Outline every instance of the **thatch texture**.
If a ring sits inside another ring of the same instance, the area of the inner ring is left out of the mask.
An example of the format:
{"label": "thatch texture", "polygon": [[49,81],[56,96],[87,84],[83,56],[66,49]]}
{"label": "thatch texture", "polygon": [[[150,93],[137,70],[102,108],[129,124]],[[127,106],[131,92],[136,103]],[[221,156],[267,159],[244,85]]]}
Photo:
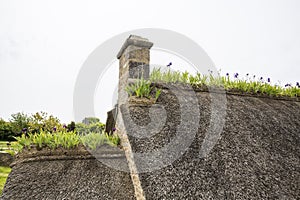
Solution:
{"label": "thatch texture", "polygon": [[[155,106],[156,112],[151,113],[153,118],[148,117],[151,105],[132,101],[127,105],[121,105],[121,113],[132,149],[136,153],[153,153],[172,143],[178,134],[183,134],[182,140],[176,144],[180,150],[187,138],[192,138],[191,143],[174,162],[169,162],[174,155],[178,155],[176,148],[158,155],[167,165],[160,169],[151,168],[159,164],[157,160],[149,158],[146,162],[137,156],[133,157],[138,171],[142,172],[139,177],[146,199],[298,199],[300,195],[300,102],[296,99],[283,99],[237,95],[226,95],[227,105],[222,106],[224,94],[220,94],[204,92],[196,92],[195,96],[188,96],[188,92],[177,93],[177,98],[171,90],[164,88]],[[15,161],[13,168],[3,192],[2,199],[134,199],[134,188],[129,174],[126,160],[122,151],[108,150],[104,147],[95,157],[103,159],[113,160],[114,164],[109,167],[96,159],[85,150],[67,151],[63,150],[25,153],[20,155]],[[216,143],[204,158],[201,149],[211,124],[221,119],[226,120]],[[159,122],[164,120],[161,115],[160,109],[166,109],[166,120],[159,132],[149,136],[151,130],[144,127],[155,120]],[[185,104],[184,108],[190,118],[184,118],[180,109],[183,105],[179,104],[178,95],[193,102],[190,106]],[[190,122],[190,126],[183,126],[179,128],[183,120]],[[199,110],[195,110],[193,104],[199,104]],[[192,125],[197,125],[196,131],[192,132]],[[200,115],[199,121],[194,122],[196,115]],[[226,115],[222,115],[221,108],[225,108]],[[135,137],[134,134],[140,134],[143,138]],[[132,123],[125,123],[129,118]],[[215,108],[212,102],[217,103]],[[124,170],[118,172],[117,168]],[[150,170],[144,169],[150,166]]]}
{"label": "thatch texture", "polygon": [[13,156],[10,154],[6,152],[0,152],[0,166],[6,166],[8,167],[13,161]]}
{"label": "thatch texture", "polygon": [[[298,199],[300,195],[300,102],[295,101],[258,97],[231,95],[226,96],[227,102],[225,122],[220,139],[205,158],[200,156],[200,149],[212,119],[211,100],[210,92],[197,92],[197,97],[200,109],[200,116],[199,127],[191,145],[183,155],[170,165],[155,171],[150,171],[139,175],[146,199]],[[181,118],[179,110],[180,106],[175,96],[168,89],[164,89],[158,101],[167,110],[167,120],[160,132],[148,138],[141,138],[133,137],[131,133],[150,134],[141,129],[138,125],[144,126],[151,122],[149,115],[149,107],[142,105],[129,105],[129,111],[124,104],[121,109],[124,119],[131,118],[137,125],[125,124],[134,153],[155,152],[167,144],[171,143],[175,135],[181,120],[191,120]],[[142,163],[139,159],[135,159],[137,167],[141,172],[148,163]],[[185,127],[186,134],[190,134],[189,127]],[[175,152],[169,152],[170,156]]]}
{"label": "thatch texture", "polygon": [[[17,159],[7,180],[1,199],[6,200],[17,199],[80,199],[84,200],[89,199],[134,199],[134,191],[129,173],[119,171],[107,166],[96,159],[86,151],[81,149],[68,151],[64,150],[52,151],[48,150],[38,152],[36,151],[26,152]],[[108,151],[103,148],[96,157],[99,156],[103,159],[111,160],[117,164],[126,164],[126,160],[122,151],[110,150]]]}

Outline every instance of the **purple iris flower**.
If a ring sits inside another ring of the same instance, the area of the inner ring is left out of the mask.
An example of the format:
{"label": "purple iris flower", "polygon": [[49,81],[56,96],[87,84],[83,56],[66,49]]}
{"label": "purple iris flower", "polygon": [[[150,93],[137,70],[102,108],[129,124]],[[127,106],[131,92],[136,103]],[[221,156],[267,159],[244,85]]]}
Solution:
{"label": "purple iris flower", "polygon": [[172,65],[172,62],[171,62],[166,66],[169,67]]}
{"label": "purple iris flower", "polygon": [[66,124],[63,124],[63,128],[67,129],[65,128],[67,128]]}
{"label": "purple iris flower", "polygon": [[54,132],[58,131],[57,130],[56,125],[53,129]]}
{"label": "purple iris flower", "polygon": [[296,82],[296,85],[299,89],[300,85],[299,82]]}
{"label": "purple iris flower", "polygon": [[267,80],[270,84],[271,81],[269,77]]}
{"label": "purple iris flower", "polygon": [[285,87],[290,87],[292,85],[290,84],[286,84]]}
{"label": "purple iris flower", "polygon": [[263,77],[260,77],[261,82],[263,79]]}
{"label": "purple iris flower", "polygon": [[27,128],[23,128],[22,131],[22,132],[26,133],[27,132]]}
{"label": "purple iris flower", "polygon": [[238,75],[240,74],[236,73],[234,74],[234,78],[238,78]]}
{"label": "purple iris flower", "polygon": [[114,126],[114,128],[112,128],[112,131],[115,132],[117,130]]}
{"label": "purple iris flower", "polygon": [[229,76],[229,73],[226,73],[226,76]]}
{"label": "purple iris flower", "polygon": [[247,73],[246,76],[249,76],[249,73]]}

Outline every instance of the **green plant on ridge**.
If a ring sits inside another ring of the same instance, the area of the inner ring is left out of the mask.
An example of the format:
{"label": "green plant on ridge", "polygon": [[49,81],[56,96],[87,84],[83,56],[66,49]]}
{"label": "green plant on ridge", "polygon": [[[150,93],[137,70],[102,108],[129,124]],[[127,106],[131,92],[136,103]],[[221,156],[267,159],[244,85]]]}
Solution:
{"label": "green plant on ridge", "polygon": [[81,138],[82,143],[90,149],[94,150],[98,147],[104,144],[108,144],[112,146],[117,146],[120,142],[120,138],[116,135],[109,135],[103,132],[104,133],[98,134],[100,133],[90,133],[83,136]]}
{"label": "green plant on ridge", "polygon": [[265,82],[262,77],[259,80],[255,79],[255,75],[253,78],[249,78],[247,73],[247,79],[240,79],[238,73],[235,73],[233,79],[231,79],[228,73],[224,76],[221,76],[219,72],[217,76],[213,75],[212,71],[207,75],[199,73],[199,72],[194,75],[190,74],[187,72],[172,71],[169,67],[166,71],[163,71],[159,68],[154,68],[150,75],[150,82],[176,83],[180,83],[189,84],[194,87],[198,88],[202,86],[217,87],[223,88],[226,90],[231,90],[239,92],[260,94],[264,94],[268,95],[277,96],[300,97],[300,85],[298,81],[295,86],[291,86],[291,84],[287,84],[283,87],[276,85],[272,85],[269,77]]}
{"label": "green plant on ridge", "polygon": [[79,135],[74,132],[62,132],[50,133],[42,131],[40,133],[30,134],[27,136],[23,135],[19,137],[15,137],[19,146],[19,152],[25,147],[29,149],[33,146],[36,146],[37,149],[41,149],[45,147],[50,147],[48,148],[54,149],[62,147],[62,148],[69,149],[74,148],[81,144],[85,145],[94,150],[98,146],[104,144],[108,144],[114,146],[118,145],[120,143],[120,139],[116,134],[109,135],[103,132],[99,133],[90,132],[89,134],[83,135]]}
{"label": "green plant on ridge", "polygon": [[137,79],[137,81],[135,83],[131,84],[128,85],[125,89],[131,97],[133,94],[133,96],[150,98],[151,86],[151,82],[142,78],[143,79]]}

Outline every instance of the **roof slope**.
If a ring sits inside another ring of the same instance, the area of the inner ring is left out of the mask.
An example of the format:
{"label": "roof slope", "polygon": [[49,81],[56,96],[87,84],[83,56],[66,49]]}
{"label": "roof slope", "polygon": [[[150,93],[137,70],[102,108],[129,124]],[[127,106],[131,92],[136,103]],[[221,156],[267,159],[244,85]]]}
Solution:
{"label": "roof slope", "polygon": [[[48,152],[36,152],[36,155],[24,156],[23,158],[19,158],[17,163],[13,167],[11,174],[9,176],[2,195],[1,199],[85,199],[135,199],[134,195],[134,191],[129,173],[118,171],[111,168],[96,159],[87,152],[73,152],[68,151],[64,152],[57,152],[57,155],[53,156],[53,151],[50,156]],[[114,157],[121,152],[103,152],[102,159],[108,159],[115,160],[116,164],[124,163],[125,158],[123,154],[118,158]]]}
{"label": "roof slope", "polygon": [[[300,195],[300,102],[294,101],[249,96],[227,95],[227,102],[225,124],[220,138],[207,157],[203,158],[199,156],[202,143],[209,127],[211,115],[211,97],[209,92],[196,92],[200,109],[200,118],[199,127],[191,145],[181,157],[170,165],[158,170],[140,174],[140,178],[146,199],[269,199],[297,199]],[[181,119],[179,109],[179,104],[173,93],[165,88],[158,100],[158,104],[164,105],[167,112],[167,120],[160,132],[146,139],[129,136],[133,152],[153,152],[172,141]],[[151,122],[149,115],[149,106],[130,104],[128,113],[125,105],[121,106],[121,111],[125,119],[129,117],[138,125],[144,125]],[[128,133],[134,133],[146,134],[137,126],[125,125]],[[135,160],[138,170],[142,171],[146,164],[137,159]],[[186,134],[189,134],[189,127],[185,127]]]}

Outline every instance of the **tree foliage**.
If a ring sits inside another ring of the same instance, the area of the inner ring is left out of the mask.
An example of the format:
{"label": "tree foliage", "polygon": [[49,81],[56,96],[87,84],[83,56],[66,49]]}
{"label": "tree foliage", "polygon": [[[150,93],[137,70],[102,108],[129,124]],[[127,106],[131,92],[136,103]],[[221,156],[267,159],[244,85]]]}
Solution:
{"label": "tree foliage", "polygon": [[13,114],[11,115],[10,124],[12,129],[11,129],[14,135],[17,136],[21,135],[23,130],[28,130],[31,121],[31,117],[26,114],[19,112],[20,113]]}
{"label": "tree foliage", "polygon": [[81,122],[83,123],[77,123],[76,125],[76,129],[75,129],[77,133],[82,135],[87,134],[91,132],[96,133],[102,133],[102,130],[103,132],[105,128],[105,124],[101,123],[99,119],[94,117],[88,117],[90,118],[86,118]]}
{"label": "tree foliage", "polygon": [[0,140],[11,141],[15,140],[14,137],[19,137],[24,134],[26,135],[44,132],[50,133],[67,132],[75,132],[79,134],[83,135],[87,134],[91,132],[96,133],[101,133],[105,128],[105,124],[101,123],[99,119],[95,117],[88,117],[83,120],[83,123],[76,123],[72,121],[69,125],[61,124],[60,120],[52,115],[49,115],[45,112],[39,112],[29,115],[19,112],[20,113],[12,114],[8,122],[0,118]]}
{"label": "tree foliage", "polygon": [[11,124],[8,122],[7,122],[0,118],[0,140],[3,140],[10,141],[14,140],[13,135]]}
{"label": "tree foliage", "polygon": [[0,140],[5,140],[10,141],[14,140],[14,137],[17,137],[22,135],[23,134],[33,133],[37,133],[41,131],[53,132],[57,131],[61,131],[65,130],[63,126],[60,122],[59,119],[51,115],[49,115],[45,112],[38,112],[34,114],[30,115],[24,114],[26,113],[18,112],[20,113],[12,114],[11,117],[7,123],[4,119],[0,119]]}

